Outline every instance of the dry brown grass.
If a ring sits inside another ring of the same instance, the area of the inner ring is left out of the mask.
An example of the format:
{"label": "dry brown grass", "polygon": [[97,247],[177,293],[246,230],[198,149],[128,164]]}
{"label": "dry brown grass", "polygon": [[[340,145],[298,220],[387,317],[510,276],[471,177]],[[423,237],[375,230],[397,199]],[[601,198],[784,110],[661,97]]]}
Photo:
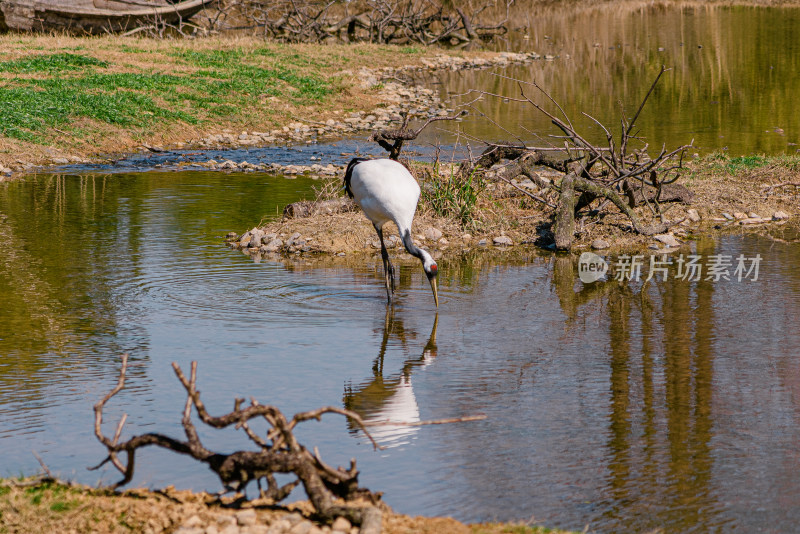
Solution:
{"label": "dry brown grass", "polygon": [[78,486],[70,486],[58,483],[42,483],[29,486],[19,486],[7,481],[0,489],[0,532],[27,533],[55,532],[70,533],[83,533],[162,532],[174,529],[193,515],[207,512],[201,496],[169,490],[162,494],[140,490],[128,491],[120,494]]}
{"label": "dry brown grass", "polygon": [[[138,532],[173,532],[195,515],[204,524],[222,524],[225,516],[232,518],[239,509],[221,507],[209,494],[175,490],[171,487],[161,491],[135,489],[118,493],[56,482],[12,481],[0,481],[0,532],[12,532],[16,534],[36,534],[48,532],[70,534],[98,533],[103,534]],[[499,534],[512,532],[518,534],[537,534],[545,531],[536,527],[527,527],[511,524],[489,524],[467,525],[449,518],[412,517],[389,512],[384,514],[382,533],[388,534],[436,534],[445,532],[453,534]],[[254,506],[260,525],[271,523],[288,512],[298,511],[305,516],[310,510],[310,504],[301,502],[286,507],[273,507],[263,504]]]}

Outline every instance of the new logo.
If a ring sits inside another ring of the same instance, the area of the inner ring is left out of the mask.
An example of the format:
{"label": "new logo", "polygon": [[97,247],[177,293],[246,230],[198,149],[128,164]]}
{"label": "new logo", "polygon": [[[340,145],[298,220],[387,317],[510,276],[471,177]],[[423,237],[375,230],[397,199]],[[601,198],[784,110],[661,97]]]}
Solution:
{"label": "new logo", "polygon": [[609,267],[608,263],[600,256],[591,252],[583,252],[580,257],[578,262],[579,278],[584,283],[591,283],[597,281],[605,275]]}

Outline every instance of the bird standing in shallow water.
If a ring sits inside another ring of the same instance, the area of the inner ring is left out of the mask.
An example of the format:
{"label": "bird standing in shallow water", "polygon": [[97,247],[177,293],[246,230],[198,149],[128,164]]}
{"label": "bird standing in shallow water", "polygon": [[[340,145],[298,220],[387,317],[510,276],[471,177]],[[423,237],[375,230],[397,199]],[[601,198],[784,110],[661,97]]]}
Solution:
{"label": "bird standing in shallow water", "polygon": [[385,246],[382,228],[386,222],[392,221],[396,224],[406,250],[421,261],[423,269],[430,283],[434,296],[436,306],[438,307],[437,277],[438,267],[431,255],[426,251],[415,246],[411,237],[411,226],[420,194],[420,187],[408,170],[399,162],[389,159],[374,159],[354,158],[348,164],[345,175],[344,184],[348,196],[357,202],[373,225],[380,239],[385,276],[385,284],[388,302],[391,303],[394,290],[394,269]]}

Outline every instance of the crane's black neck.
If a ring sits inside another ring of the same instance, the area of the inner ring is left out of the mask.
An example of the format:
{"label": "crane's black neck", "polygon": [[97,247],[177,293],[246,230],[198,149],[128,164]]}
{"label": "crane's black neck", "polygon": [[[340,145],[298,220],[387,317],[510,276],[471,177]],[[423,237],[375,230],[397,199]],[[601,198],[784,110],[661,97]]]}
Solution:
{"label": "crane's black neck", "polygon": [[367,158],[357,158],[352,159],[348,164],[345,174],[344,179],[344,187],[347,194],[350,199],[354,197],[351,187],[351,181],[353,170],[357,164],[367,160]]}
{"label": "crane's black neck", "polygon": [[414,244],[409,230],[406,230],[403,235],[402,239],[404,246],[408,253],[416,257],[424,262],[424,258],[421,249]]}

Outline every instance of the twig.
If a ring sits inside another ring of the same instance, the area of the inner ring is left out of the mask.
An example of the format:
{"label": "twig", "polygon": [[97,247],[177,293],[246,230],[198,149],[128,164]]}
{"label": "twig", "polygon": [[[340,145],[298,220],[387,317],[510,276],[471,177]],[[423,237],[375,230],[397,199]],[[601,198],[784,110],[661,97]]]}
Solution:
{"label": "twig", "polygon": [[510,185],[524,194],[537,201],[546,205],[551,208],[555,209],[557,207],[548,201],[522,188],[515,184],[509,179],[503,176],[498,175],[497,178],[501,180]]}
{"label": "twig", "polygon": [[50,470],[41,457],[36,451],[32,451],[32,453],[39,463],[43,470],[49,478],[55,479],[55,478]]}
{"label": "twig", "polygon": [[771,185],[767,185],[761,187],[764,192],[770,191],[774,189],[785,187],[800,187],[800,182],[782,182],[777,184]]}
{"label": "twig", "polygon": [[424,421],[410,422],[386,420],[374,420],[364,423],[367,426],[418,426],[435,425],[467,422],[478,421],[487,419],[486,415],[481,414],[479,415],[467,416]]}

